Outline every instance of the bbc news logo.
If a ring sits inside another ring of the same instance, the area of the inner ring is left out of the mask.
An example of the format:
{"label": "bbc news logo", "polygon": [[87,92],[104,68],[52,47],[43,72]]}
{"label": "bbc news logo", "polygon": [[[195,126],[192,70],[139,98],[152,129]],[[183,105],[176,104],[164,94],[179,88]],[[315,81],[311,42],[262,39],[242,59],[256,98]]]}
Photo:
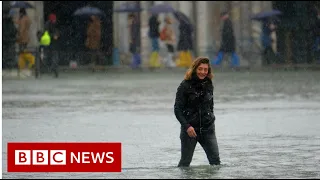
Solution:
{"label": "bbc news logo", "polygon": [[[66,165],[67,158],[66,150],[49,150],[51,151],[45,150],[16,150],[15,153],[15,165],[31,165],[31,161],[33,165]],[[76,154],[72,152],[70,154],[70,163],[105,163],[114,163],[113,152],[101,152],[103,153],[96,152],[98,153],[92,152],[79,152]]]}
{"label": "bbc news logo", "polygon": [[121,143],[8,143],[8,151],[7,156],[8,172],[121,172],[122,167],[121,152]]}

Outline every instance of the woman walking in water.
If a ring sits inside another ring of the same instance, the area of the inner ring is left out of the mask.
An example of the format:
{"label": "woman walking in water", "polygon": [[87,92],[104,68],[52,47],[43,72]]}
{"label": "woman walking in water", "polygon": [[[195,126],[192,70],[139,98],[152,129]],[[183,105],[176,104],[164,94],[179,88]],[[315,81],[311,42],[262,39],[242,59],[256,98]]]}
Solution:
{"label": "woman walking in water", "polygon": [[177,89],[174,108],[174,112],[177,119],[181,125],[180,139],[181,141],[181,158],[178,167],[188,167],[191,162],[197,142],[199,142],[204,150],[211,165],[219,165],[220,163],[219,151],[215,131],[215,117],[213,109],[214,104],[213,99],[213,86],[212,81],[213,75],[210,65],[209,59],[205,57],[200,57],[195,60],[190,68],[186,73],[183,81],[182,81]]}

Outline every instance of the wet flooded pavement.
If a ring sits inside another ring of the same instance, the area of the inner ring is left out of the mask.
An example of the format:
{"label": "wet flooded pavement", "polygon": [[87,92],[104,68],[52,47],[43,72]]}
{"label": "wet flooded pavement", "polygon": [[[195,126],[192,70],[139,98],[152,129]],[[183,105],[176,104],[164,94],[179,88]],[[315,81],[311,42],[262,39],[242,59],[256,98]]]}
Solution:
{"label": "wet flooded pavement", "polygon": [[[61,74],[60,79],[55,79],[50,76],[44,76],[40,79],[12,80],[3,80],[2,108],[3,116],[3,178],[141,178],[320,178],[320,72],[302,71],[300,72],[219,72],[215,74],[214,85],[216,125],[216,132],[219,145],[222,166],[209,166],[206,156],[200,145],[196,147],[191,167],[182,169],[176,167],[180,158],[179,124],[173,113],[173,106],[176,90],[183,77],[183,73],[174,72],[170,73],[150,72]],[[7,143],[12,141],[60,141],[64,142],[117,141],[122,142],[122,173],[7,173],[6,153]]]}

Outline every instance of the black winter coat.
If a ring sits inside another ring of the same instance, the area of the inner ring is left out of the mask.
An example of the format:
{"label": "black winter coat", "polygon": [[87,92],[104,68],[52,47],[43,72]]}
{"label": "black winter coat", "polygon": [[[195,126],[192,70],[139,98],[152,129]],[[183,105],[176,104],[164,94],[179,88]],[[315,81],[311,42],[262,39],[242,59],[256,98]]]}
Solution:
{"label": "black winter coat", "polygon": [[177,50],[180,51],[185,51],[192,50],[193,48],[193,42],[192,35],[193,31],[192,26],[189,24],[180,23],[179,28],[180,32],[179,36],[179,40],[177,46]]}
{"label": "black winter coat", "polygon": [[154,15],[150,17],[149,22],[149,34],[150,32],[149,36],[152,38],[159,38],[160,34],[159,29],[160,24],[157,18],[158,17]]}
{"label": "black winter coat", "polygon": [[193,80],[183,80],[177,89],[176,97],[174,107],[174,112],[177,119],[180,123],[183,130],[187,130],[191,125],[197,131],[201,129],[206,130],[204,129],[209,129],[213,127],[215,119],[213,108],[214,104],[213,97],[213,85],[211,80],[207,78],[203,80],[200,80],[196,78],[191,79]]}
{"label": "black winter coat", "polygon": [[226,19],[224,22],[222,32],[222,39],[221,44],[220,51],[225,52],[230,52],[228,53],[234,52],[236,48],[235,47],[235,38],[234,34],[233,27],[232,23],[230,19]]}

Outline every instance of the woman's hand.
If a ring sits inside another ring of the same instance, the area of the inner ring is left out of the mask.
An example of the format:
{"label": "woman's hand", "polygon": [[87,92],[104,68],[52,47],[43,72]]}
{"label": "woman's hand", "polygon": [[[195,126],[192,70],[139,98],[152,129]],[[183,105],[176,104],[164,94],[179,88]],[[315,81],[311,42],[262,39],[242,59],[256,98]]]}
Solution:
{"label": "woman's hand", "polygon": [[187,132],[189,136],[190,137],[191,137],[195,138],[197,135],[193,127],[191,125],[187,130]]}

